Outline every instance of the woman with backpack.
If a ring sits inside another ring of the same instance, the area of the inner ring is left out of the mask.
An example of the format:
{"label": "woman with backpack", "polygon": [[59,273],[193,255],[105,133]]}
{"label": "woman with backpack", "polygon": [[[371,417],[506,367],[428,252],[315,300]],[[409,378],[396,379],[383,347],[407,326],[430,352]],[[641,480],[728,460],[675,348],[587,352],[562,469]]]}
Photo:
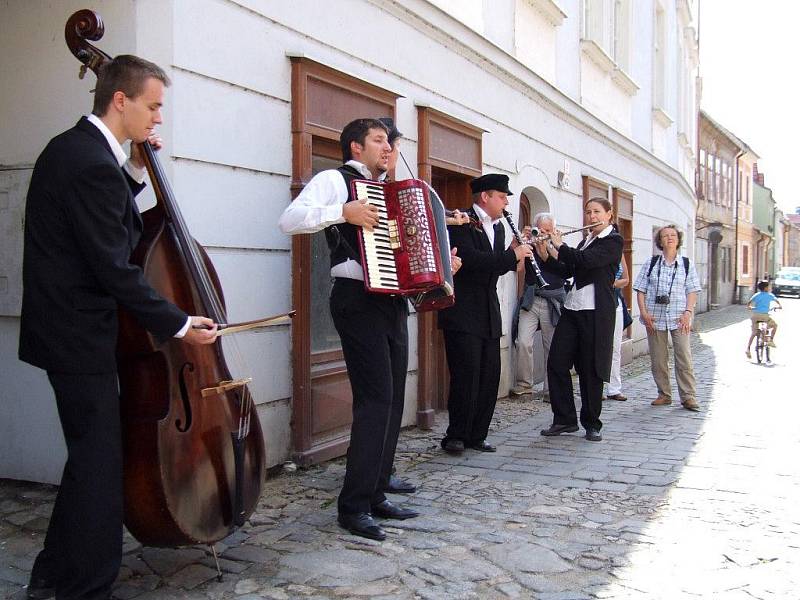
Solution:
{"label": "woman with backpack", "polygon": [[671,224],[659,228],[655,235],[655,245],[663,254],[654,256],[642,266],[633,287],[636,290],[641,322],[646,326],[652,374],[658,390],[658,397],[650,403],[654,406],[663,406],[672,404],[672,395],[668,359],[669,355],[668,340],[672,338],[675,363],[675,373],[682,406],[689,411],[698,411],[699,407],[696,401],[695,384],[690,344],[691,326],[698,292],[701,288],[695,268],[686,257],[679,257],[678,253],[683,241],[683,234],[675,225]]}

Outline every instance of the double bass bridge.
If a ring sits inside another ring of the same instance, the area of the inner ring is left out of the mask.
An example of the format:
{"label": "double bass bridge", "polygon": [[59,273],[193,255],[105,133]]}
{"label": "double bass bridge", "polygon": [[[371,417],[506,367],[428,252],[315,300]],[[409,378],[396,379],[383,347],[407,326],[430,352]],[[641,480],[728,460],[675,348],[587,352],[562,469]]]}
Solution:
{"label": "double bass bridge", "polygon": [[204,388],[201,391],[201,397],[205,398],[217,395],[221,395],[233,389],[239,388],[243,387],[252,382],[252,378],[243,378],[241,379],[220,381],[216,386]]}

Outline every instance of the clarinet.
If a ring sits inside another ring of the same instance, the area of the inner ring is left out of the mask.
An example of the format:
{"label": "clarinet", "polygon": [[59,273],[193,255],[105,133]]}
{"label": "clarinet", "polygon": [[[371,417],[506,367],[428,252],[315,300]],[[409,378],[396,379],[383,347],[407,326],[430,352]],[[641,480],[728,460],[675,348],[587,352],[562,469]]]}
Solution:
{"label": "clarinet", "polygon": [[[508,223],[513,234],[517,242],[521,245],[527,243],[523,240],[519,231],[513,221],[511,213],[503,209],[503,215]],[[530,260],[533,266],[535,274],[541,287],[545,287],[547,283],[544,279],[537,261],[536,261],[535,257],[531,257]]]}

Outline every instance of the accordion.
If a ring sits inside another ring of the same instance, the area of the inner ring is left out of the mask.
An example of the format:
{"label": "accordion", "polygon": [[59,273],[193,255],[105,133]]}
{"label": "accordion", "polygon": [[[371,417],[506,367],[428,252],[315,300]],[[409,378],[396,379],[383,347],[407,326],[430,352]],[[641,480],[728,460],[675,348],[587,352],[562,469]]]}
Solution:
{"label": "accordion", "polygon": [[[380,220],[371,232],[361,227],[357,233],[366,289],[371,292],[406,295],[418,311],[435,310],[452,305],[454,300],[449,241],[446,227],[444,206],[436,193],[423,181],[411,179],[387,183],[357,179],[351,181],[352,197],[377,207]],[[434,198],[432,202],[429,188]]]}

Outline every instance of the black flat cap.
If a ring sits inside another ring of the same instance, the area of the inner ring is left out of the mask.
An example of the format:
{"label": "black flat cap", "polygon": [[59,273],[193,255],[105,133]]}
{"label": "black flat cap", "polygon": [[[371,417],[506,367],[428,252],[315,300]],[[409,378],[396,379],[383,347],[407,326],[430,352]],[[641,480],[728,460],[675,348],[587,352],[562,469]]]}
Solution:
{"label": "black flat cap", "polygon": [[380,121],[387,127],[388,131],[388,141],[391,146],[396,139],[404,137],[403,135],[397,128],[395,124],[393,119],[389,117],[383,117],[378,119]]}
{"label": "black flat cap", "polygon": [[486,174],[474,179],[470,183],[471,190],[473,194],[485,191],[493,190],[505,193],[510,196],[514,194],[508,189],[509,177],[501,174]]}

